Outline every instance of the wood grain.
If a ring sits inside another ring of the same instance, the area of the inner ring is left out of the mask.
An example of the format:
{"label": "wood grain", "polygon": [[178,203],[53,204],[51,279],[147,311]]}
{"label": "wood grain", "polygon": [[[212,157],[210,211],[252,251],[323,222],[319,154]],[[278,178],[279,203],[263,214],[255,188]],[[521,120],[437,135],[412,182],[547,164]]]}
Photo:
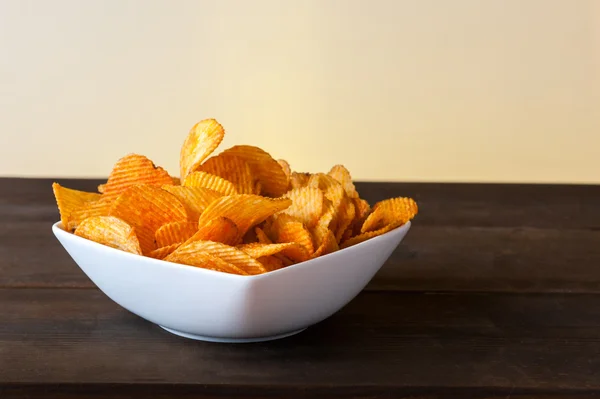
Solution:
{"label": "wood grain", "polygon": [[268,343],[233,345],[197,342],[174,336],[122,309],[96,290],[66,289],[0,289],[0,381],[15,389],[83,384],[123,384],[127,385],[184,384],[210,391],[226,385],[228,392],[243,389],[249,397],[264,395],[265,387],[291,394],[297,389],[326,393],[329,387],[379,397],[435,388],[437,392],[486,389],[487,394],[518,392],[600,392],[600,336],[600,295],[431,294],[380,292],[363,293],[336,315],[296,336]]}

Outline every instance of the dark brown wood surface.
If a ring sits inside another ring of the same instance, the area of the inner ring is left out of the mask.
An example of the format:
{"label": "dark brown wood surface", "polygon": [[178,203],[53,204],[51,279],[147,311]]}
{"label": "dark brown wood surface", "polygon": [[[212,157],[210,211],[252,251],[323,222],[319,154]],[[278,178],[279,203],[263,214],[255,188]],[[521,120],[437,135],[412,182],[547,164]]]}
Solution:
{"label": "dark brown wood surface", "polygon": [[[600,186],[361,183],[358,191],[371,202],[398,195],[413,196],[419,203],[420,213],[407,237],[364,292],[336,315],[296,336],[268,343],[231,345],[198,342],[176,337],[120,308],[92,285],[53,237],[49,226],[59,218],[50,187],[51,179],[0,179],[0,398],[22,397],[115,398],[140,397],[262,397],[451,397],[456,398],[545,397],[600,397]],[[67,186],[92,191],[100,181],[58,179]]]}

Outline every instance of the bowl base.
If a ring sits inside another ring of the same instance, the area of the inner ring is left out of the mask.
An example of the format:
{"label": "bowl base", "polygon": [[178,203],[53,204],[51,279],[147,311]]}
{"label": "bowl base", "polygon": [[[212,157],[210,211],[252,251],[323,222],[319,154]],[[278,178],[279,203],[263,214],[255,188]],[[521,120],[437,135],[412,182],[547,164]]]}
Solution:
{"label": "bowl base", "polygon": [[163,329],[173,334],[186,338],[190,339],[210,342],[227,343],[246,343],[261,342],[275,340],[285,338],[299,333],[305,330],[305,328],[282,334],[271,336],[264,337],[244,338],[226,338],[212,337],[193,334],[183,332],[159,325]]}

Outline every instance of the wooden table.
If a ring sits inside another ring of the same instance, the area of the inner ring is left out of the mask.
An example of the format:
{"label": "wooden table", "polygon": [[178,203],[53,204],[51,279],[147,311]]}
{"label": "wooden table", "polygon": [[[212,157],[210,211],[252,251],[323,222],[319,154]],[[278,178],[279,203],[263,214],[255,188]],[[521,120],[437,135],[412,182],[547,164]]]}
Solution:
{"label": "wooden table", "polygon": [[[296,336],[274,342],[232,345],[198,342],[174,336],[120,308],[95,288],[56,241],[49,227],[58,217],[48,180],[0,179],[0,397],[122,398],[133,397],[161,398],[258,397],[367,398],[416,397],[590,397],[600,394],[600,186],[417,184],[358,184],[358,190],[371,202],[390,196],[407,195],[418,199],[421,212],[404,242],[363,293],[336,315]],[[97,180],[62,180],[69,187],[93,190]]]}

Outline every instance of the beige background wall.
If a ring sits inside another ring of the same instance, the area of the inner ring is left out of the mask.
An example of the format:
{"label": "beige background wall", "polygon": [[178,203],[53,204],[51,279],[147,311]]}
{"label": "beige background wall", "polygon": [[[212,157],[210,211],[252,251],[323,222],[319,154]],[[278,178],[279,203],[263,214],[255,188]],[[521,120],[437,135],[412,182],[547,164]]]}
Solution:
{"label": "beige background wall", "polygon": [[356,179],[446,181],[600,182],[600,0],[294,0],[212,1],[90,0],[2,0],[0,4],[0,176],[106,176],[115,160],[128,152],[141,152],[176,173],[179,147],[189,129],[197,120],[215,116],[227,129],[226,147],[235,143],[254,143],[289,161],[296,170],[316,171],[336,163],[346,163]]}

